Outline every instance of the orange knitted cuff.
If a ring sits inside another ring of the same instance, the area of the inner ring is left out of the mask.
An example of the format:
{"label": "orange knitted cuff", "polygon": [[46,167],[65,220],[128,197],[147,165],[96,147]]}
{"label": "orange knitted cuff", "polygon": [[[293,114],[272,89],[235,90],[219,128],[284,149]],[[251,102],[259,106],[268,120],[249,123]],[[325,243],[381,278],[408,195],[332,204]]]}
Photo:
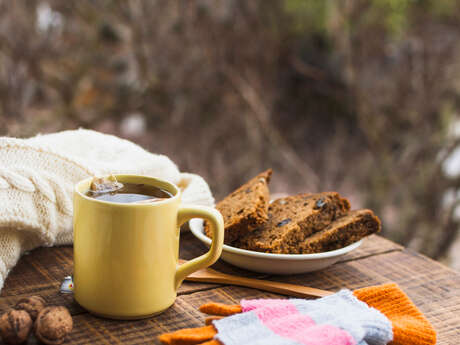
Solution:
{"label": "orange knitted cuff", "polygon": [[364,288],[355,290],[353,293],[356,297],[370,306],[380,311],[391,321],[393,328],[394,338],[391,344],[396,345],[436,345],[436,332],[430,323],[422,313],[402,290],[395,283]]}

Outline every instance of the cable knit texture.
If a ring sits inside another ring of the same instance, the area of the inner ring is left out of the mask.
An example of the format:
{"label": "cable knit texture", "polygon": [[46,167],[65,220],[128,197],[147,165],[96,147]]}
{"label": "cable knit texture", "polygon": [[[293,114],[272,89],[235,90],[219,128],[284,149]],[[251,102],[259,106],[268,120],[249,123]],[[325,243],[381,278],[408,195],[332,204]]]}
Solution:
{"label": "cable knit texture", "polygon": [[79,181],[90,176],[120,173],[146,175],[167,180],[178,185],[182,191],[182,202],[208,206],[214,206],[214,200],[207,184],[199,175],[180,173],[176,165],[167,156],[149,153],[132,142],[93,131],[80,129],[22,139],[4,137],[0,139],[0,290],[8,273],[17,262],[23,252],[41,246],[48,246],[72,243],[72,194],[74,185]]}

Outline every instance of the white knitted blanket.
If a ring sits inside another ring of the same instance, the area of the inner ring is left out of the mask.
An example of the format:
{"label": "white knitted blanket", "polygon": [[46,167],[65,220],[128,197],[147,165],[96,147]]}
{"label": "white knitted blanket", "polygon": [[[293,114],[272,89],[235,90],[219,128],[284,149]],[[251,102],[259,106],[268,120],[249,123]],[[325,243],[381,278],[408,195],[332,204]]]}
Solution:
{"label": "white knitted blanket", "polygon": [[72,243],[72,194],[74,185],[79,181],[90,176],[114,173],[139,174],[161,178],[177,184],[182,190],[182,202],[208,206],[214,206],[214,200],[207,184],[199,175],[180,173],[176,165],[167,156],[150,153],[129,141],[89,130],[80,129],[22,139],[4,137],[0,138],[0,291],[3,286],[5,278],[24,252],[40,246],[50,246]]}

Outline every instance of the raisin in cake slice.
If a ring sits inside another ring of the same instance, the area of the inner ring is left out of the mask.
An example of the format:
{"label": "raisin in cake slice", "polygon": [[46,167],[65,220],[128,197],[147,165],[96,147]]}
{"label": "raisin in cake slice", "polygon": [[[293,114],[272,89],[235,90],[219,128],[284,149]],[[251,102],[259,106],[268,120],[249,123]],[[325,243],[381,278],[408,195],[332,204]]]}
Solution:
{"label": "raisin in cake slice", "polygon": [[[230,244],[243,235],[254,230],[268,221],[268,213],[269,195],[268,184],[271,178],[272,170],[270,169],[261,173],[234,191],[217,204],[216,209],[223,215],[225,229],[224,232],[224,243]],[[205,223],[205,233],[211,238],[211,232],[208,224]]]}
{"label": "raisin in cake slice", "polygon": [[366,209],[354,210],[332,222],[329,226],[307,238],[301,246],[302,253],[315,253],[328,251],[342,248],[356,242],[362,238],[369,235],[380,231],[381,227],[381,223],[378,217],[370,210]]}
{"label": "raisin in cake slice", "polygon": [[315,194],[301,194],[278,199],[269,205],[269,219],[267,223],[263,225],[254,232],[248,233],[236,241],[235,245],[241,248],[246,249],[264,252],[277,253],[289,253],[291,254],[300,253],[300,244],[304,242],[306,238],[314,233],[323,229],[334,220],[349,211],[350,207],[350,202],[335,192],[326,192]]}

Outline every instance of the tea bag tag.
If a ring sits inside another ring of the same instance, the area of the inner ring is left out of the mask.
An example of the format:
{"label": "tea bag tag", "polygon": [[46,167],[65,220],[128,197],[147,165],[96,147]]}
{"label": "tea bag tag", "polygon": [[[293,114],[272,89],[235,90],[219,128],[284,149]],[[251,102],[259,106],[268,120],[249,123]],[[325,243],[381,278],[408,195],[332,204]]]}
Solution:
{"label": "tea bag tag", "polygon": [[60,290],[61,293],[73,293],[74,287],[73,281],[71,276],[66,276],[64,279],[64,280],[61,285]]}
{"label": "tea bag tag", "polygon": [[93,193],[98,194],[114,192],[122,188],[123,188],[123,184],[117,181],[116,177],[112,174],[108,176],[99,177],[95,176],[92,181],[90,187],[90,191]]}

